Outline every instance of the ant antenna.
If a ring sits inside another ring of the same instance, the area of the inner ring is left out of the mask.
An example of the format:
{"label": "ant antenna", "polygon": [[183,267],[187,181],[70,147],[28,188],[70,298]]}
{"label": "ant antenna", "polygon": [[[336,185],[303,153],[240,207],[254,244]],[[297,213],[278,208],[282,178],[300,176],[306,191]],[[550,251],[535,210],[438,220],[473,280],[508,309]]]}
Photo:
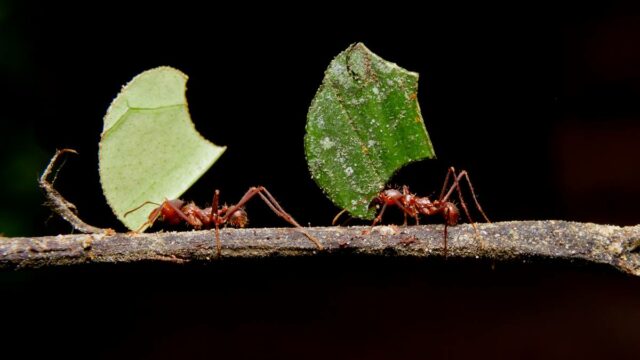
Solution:
{"label": "ant antenna", "polygon": [[159,210],[162,205],[151,201],[146,201],[137,207],[126,212],[123,216],[125,217],[131,213],[136,211],[143,207],[144,206],[150,204],[158,206],[158,208],[153,211],[150,215],[147,221],[142,224],[139,228],[135,230],[136,233],[140,233],[144,228],[148,226],[152,226],[161,214],[161,211]]}
{"label": "ant antenna", "polygon": [[338,213],[333,219],[331,224],[333,225],[331,226],[335,226],[339,219],[339,218],[348,210],[344,209]]}
{"label": "ant antenna", "polygon": [[123,216],[125,217],[129,215],[129,214],[138,210],[144,206],[150,204],[158,206],[161,206],[161,204],[150,201],[145,201],[145,202],[138,206],[126,212]]}

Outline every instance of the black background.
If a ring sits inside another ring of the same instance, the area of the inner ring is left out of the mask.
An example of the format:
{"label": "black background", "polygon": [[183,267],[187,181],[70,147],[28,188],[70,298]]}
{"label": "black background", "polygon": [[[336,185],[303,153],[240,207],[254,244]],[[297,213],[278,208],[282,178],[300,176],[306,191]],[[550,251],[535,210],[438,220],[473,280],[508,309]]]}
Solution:
{"label": "black background", "polygon": [[[187,97],[196,128],[207,138],[229,150],[184,196],[200,203],[209,203],[214,188],[220,188],[225,201],[235,202],[250,185],[264,184],[301,224],[328,225],[337,210],[310,179],[302,149],[306,112],[330,60],[352,42],[361,41],[382,57],[420,74],[419,102],[439,159],[412,164],[401,170],[391,183],[408,185],[419,194],[430,195],[439,189],[448,165],[469,171],[483,206],[492,220],[559,219],[626,225],[638,223],[640,193],[638,160],[640,127],[640,8],[624,3],[577,6],[557,3],[511,6],[429,5],[420,10],[407,3],[353,7],[326,3],[308,7],[240,4],[231,8],[196,6],[185,2],[147,7],[130,3],[100,2],[82,5],[62,5],[56,2],[2,1],[0,7],[1,145],[0,233],[11,236],[69,233],[71,228],[44,208],[36,180],[56,148],[72,147],[81,155],[68,160],[55,185],[79,209],[82,217],[91,224],[123,230],[102,198],[97,169],[97,147],[104,113],[121,86],[143,70],[162,65],[174,66],[190,76]],[[179,268],[152,265],[55,269],[2,273],[2,299],[10,314],[4,323],[16,338],[33,339],[33,349],[106,357],[124,355],[146,358],[206,355],[390,358],[395,356],[512,357],[569,356],[598,357],[636,353],[640,346],[633,329],[640,321],[638,280],[601,267],[544,263],[533,265],[320,257],[313,259],[236,262]],[[257,202],[248,208],[252,226],[281,226],[279,219]]]}

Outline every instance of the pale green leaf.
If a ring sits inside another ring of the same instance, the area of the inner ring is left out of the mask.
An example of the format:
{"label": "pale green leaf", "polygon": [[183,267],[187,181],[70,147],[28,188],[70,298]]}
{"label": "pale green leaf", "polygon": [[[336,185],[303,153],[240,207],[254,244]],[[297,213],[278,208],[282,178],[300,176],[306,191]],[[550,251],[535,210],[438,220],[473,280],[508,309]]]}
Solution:
{"label": "pale green leaf", "polygon": [[226,148],[217,146],[202,137],[196,130],[191,120],[185,95],[187,76],[178,70],[168,67],[160,67],[140,73],[124,87],[112,103],[104,119],[104,126],[99,149],[99,171],[104,194],[109,204],[116,215],[129,229],[136,230],[144,224],[154,204],[124,216],[126,212],[148,201],[160,203],[166,199],[174,199],[179,197],[216,161]]}
{"label": "pale green leaf", "polygon": [[397,170],[410,162],[436,156],[426,130],[417,100],[418,74],[404,69],[377,56],[361,43],[352,45],[336,57],[327,68],[324,79],[313,100],[308,112],[305,141],[305,149],[310,172],[317,183],[337,206],[347,210],[354,217],[372,219],[376,211],[370,206],[371,202]]}

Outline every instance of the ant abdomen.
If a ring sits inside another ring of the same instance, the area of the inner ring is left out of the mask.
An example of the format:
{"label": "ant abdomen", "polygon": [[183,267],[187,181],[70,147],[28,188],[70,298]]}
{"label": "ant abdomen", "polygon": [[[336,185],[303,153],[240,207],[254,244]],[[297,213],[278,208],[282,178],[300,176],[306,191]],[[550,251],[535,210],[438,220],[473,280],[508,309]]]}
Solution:
{"label": "ant abdomen", "polygon": [[443,216],[448,226],[454,226],[458,224],[460,213],[458,208],[454,203],[450,202],[446,202],[444,205]]}
{"label": "ant abdomen", "polygon": [[246,212],[243,208],[239,208],[232,213],[227,220],[229,224],[230,225],[237,228],[244,228],[248,223],[248,216]]}

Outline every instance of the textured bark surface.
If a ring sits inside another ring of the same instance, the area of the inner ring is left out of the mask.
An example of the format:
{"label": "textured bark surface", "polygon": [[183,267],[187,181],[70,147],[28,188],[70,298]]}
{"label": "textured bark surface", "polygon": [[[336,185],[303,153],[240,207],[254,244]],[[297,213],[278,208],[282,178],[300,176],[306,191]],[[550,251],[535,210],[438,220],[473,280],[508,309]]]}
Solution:
{"label": "textured bark surface", "polygon": [[[523,221],[486,224],[478,224],[479,236],[467,224],[449,228],[448,256],[460,258],[489,258],[497,260],[525,259],[530,258],[577,259],[598,263],[608,264],[633,275],[640,275],[640,226],[626,227],[559,221]],[[104,234],[78,234],[28,238],[1,238],[0,243],[0,266],[6,268],[36,267],[88,263],[128,263],[146,261],[165,261],[178,263],[216,261],[213,231],[188,231],[135,234],[130,233]],[[443,225],[426,225],[424,226],[330,227],[305,228],[322,242],[326,250],[320,251],[301,233],[292,228],[225,229],[221,230],[222,256],[227,257],[327,256],[338,253],[343,253],[377,256],[444,257]]]}

